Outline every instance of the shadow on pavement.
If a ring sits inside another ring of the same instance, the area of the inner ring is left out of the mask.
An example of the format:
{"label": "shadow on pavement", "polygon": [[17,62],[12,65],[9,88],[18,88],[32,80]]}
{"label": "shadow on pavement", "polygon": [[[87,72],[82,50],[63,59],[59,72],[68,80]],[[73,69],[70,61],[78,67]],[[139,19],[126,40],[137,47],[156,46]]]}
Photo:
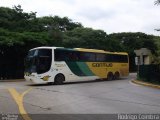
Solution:
{"label": "shadow on pavement", "polygon": [[31,84],[26,85],[28,86],[32,86],[32,87],[36,86],[34,87],[39,86],[60,86],[65,85],[78,84],[91,83],[95,83],[93,82],[97,83],[95,82],[102,82],[113,81],[124,80],[128,78],[119,78],[121,79],[113,80],[103,80],[99,79],[93,80],[81,81],[67,82],[62,83],[64,84],[59,85],[53,84],[55,83],[41,84],[33,84],[35,83]]}

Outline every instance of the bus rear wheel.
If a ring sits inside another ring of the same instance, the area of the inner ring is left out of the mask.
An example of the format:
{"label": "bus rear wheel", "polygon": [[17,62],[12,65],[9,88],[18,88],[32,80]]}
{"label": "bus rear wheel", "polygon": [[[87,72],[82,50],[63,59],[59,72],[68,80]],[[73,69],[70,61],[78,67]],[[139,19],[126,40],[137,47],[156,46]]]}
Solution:
{"label": "bus rear wheel", "polygon": [[119,72],[115,72],[114,77],[115,81],[116,80],[120,78],[120,76]]}
{"label": "bus rear wheel", "polygon": [[55,76],[54,83],[54,84],[59,85],[63,84],[63,81],[65,81],[65,78],[63,74],[58,74]]}
{"label": "bus rear wheel", "polygon": [[113,80],[113,73],[111,72],[109,72],[107,76],[107,80]]}

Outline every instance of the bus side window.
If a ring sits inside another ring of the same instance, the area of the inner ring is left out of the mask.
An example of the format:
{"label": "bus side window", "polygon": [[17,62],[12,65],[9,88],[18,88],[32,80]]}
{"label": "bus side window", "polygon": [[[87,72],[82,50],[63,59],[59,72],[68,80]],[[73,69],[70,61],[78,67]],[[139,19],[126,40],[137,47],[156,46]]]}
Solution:
{"label": "bus side window", "polygon": [[65,51],[61,50],[55,50],[55,61],[64,61],[65,59]]}
{"label": "bus side window", "polygon": [[110,54],[106,54],[106,59],[105,57],[106,60],[104,61],[109,62],[113,61],[113,56]]}
{"label": "bus side window", "polygon": [[79,60],[78,53],[79,52],[72,52],[72,58],[74,61],[78,61]]}
{"label": "bus side window", "polygon": [[82,52],[77,52],[77,56],[79,61],[84,61],[84,57]]}
{"label": "bus side window", "polygon": [[94,53],[84,53],[84,57],[85,61],[93,62],[96,61],[96,54]]}
{"label": "bus side window", "polygon": [[96,61],[101,62],[105,62],[106,61],[106,57],[105,54],[99,53],[97,53],[96,56]]}
{"label": "bus side window", "polygon": [[66,58],[70,61],[77,61],[78,59],[77,53],[74,51],[69,51],[67,57],[69,58]]}

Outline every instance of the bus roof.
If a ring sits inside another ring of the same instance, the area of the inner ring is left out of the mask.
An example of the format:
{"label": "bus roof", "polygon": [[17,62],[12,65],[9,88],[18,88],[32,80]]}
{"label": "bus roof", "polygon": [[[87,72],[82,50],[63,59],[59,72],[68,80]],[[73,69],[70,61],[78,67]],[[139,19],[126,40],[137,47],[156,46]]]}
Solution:
{"label": "bus roof", "polygon": [[102,53],[115,54],[128,55],[128,53],[126,52],[112,52],[103,50],[93,49],[79,48],[73,48],[76,50],[80,51],[89,52]]}
{"label": "bus roof", "polygon": [[88,52],[101,53],[115,54],[128,55],[128,53],[126,52],[113,52],[102,50],[94,49],[80,48],[71,48],[57,47],[53,47],[43,46],[41,47],[37,47],[30,50],[39,49],[48,49],[46,48],[51,49],[59,49],[68,50],[79,51]]}
{"label": "bus roof", "polygon": [[106,51],[102,50],[92,49],[80,48],[74,48],[75,50],[87,52],[91,52],[102,53],[106,53]]}
{"label": "bus roof", "polygon": [[62,48],[64,47],[51,47],[47,46],[44,46],[40,47],[36,47],[32,49],[29,50],[41,49],[53,49]]}

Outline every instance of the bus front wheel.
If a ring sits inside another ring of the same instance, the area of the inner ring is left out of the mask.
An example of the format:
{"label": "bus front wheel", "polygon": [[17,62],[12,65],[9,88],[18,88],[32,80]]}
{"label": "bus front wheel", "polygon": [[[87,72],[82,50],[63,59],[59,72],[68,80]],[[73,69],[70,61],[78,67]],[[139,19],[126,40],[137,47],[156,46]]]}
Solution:
{"label": "bus front wheel", "polygon": [[65,81],[65,78],[63,74],[57,74],[55,77],[54,84],[59,85],[63,84],[63,81]]}

